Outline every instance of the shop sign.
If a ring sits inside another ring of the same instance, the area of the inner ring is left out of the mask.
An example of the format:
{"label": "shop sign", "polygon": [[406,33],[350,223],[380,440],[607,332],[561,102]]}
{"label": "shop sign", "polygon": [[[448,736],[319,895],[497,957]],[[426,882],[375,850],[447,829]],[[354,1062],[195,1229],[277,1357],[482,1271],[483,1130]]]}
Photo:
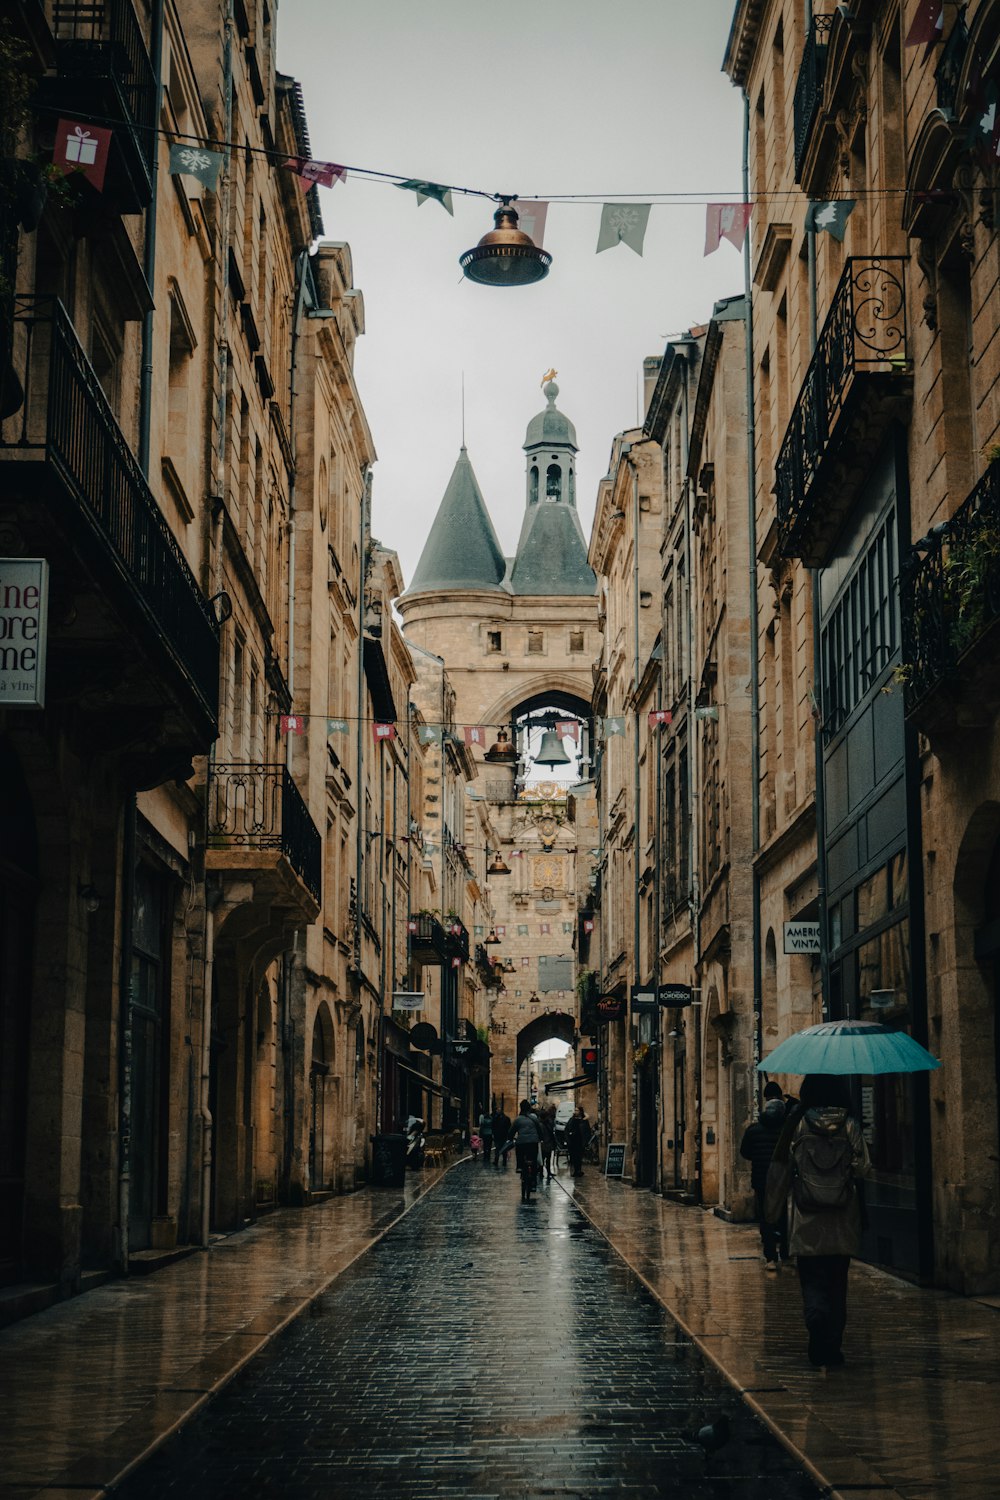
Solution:
{"label": "shop sign", "polygon": [[783,933],[783,950],[785,954],[818,954],[820,950],[820,922],[803,921],[784,922]]}
{"label": "shop sign", "polygon": [[633,986],[631,993],[631,1008],[633,1015],[651,1014],[657,1011],[657,989],[639,986]]}
{"label": "shop sign", "polygon": [[425,1002],[424,992],[392,992],[392,1009],[397,1011],[410,1012],[422,1010]]}
{"label": "shop sign", "polygon": [[693,1001],[693,991],[691,985],[679,984],[664,984],[659,987],[658,995],[660,1007],[677,1008],[691,1005]]}
{"label": "shop sign", "polygon": [[596,1015],[599,1023],[612,1022],[622,1019],[624,1015],[624,999],[618,995],[608,994],[597,997],[596,1006]]}
{"label": "shop sign", "polygon": [[608,1143],[607,1150],[605,1172],[605,1177],[624,1177],[626,1143]]}
{"label": "shop sign", "polygon": [[27,708],[44,708],[49,564],[47,560],[38,558],[2,558],[0,562],[0,706]]}

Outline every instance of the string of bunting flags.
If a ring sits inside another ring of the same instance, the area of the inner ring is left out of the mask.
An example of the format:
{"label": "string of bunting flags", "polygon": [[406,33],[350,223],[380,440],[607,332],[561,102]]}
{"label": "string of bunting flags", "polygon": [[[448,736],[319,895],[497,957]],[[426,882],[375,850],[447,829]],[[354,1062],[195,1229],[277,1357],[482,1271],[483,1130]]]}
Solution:
{"label": "string of bunting flags", "polygon": [[[423,745],[441,744],[447,740],[463,743],[468,746],[487,746],[495,733],[508,725],[456,725],[451,727],[432,724],[420,724],[416,730],[418,742]],[[358,722],[356,717],[331,717],[309,714],[281,714],[279,718],[279,734],[303,736],[309,721],[314,720],[324,723],[326,737],[348,733],[352,722]],[[604,737],[625,736],[626,716],[602,716],[596,720],[598,730]],[[400,737],[396,721],[361,720],[370,724],[374,741],[378,743]],[[556,721],[554,728],[557,735],[580,743],[580,723],[575,721]],[[666,727],[672,723],[672,711],[664,709],[648,711],[647,720],[650,727]]]}
{"label": "string of bunting flags", "polygon": [[[553,194],[548,198],[515,198],[520,228],[542,249],[549,209],[555,204],[601,206],[596,253],[624,245],[641,257],[652,207],[705,205],[706,213],[704,256],[716,253],[724,239],[741,252],[757,201],[798,195],[798,189],[759,193],[754,200],[715,201],[693,192],[662,191],[649,194],[649,201],[601,201],[596,194]],[[414,195],[418,207],[433,201],[453,217],[455,193],[495,200],[499,195],[476,188],[443,184],[399,174],[253,147],[248,149],[275,167],[296,175],[303,192],[347,183],[350,175],[383,183]],[[52,162],[67,175],[83,175],[98,192],[102,191],[116,122],[58,117]],[[230,143],[133,123],[129,130],[145,129],[170,139],[168,173],[193,178],[214,194],[231,149]],[[1000,85],[983,64],[975,69],[968,93],[973,112],[966,144],[986,166],[1000,163]],[[945,6],[953,0],[920,0],[905,40],[905,47],[924,45],[928,51],[943,41]],[[828,232],[841,242],[857,197],[808,202],[806,229]],[[866,196],[902,195],[906,189],[881,186],[863,190]]]}

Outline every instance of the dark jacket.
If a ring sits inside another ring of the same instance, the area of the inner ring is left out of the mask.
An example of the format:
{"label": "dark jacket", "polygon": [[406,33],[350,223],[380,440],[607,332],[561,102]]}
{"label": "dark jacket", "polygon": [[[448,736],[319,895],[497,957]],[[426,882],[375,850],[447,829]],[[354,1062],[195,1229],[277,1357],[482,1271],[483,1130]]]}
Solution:
{"label": "dark jacket", "polygon": [[493,1137],[499,1145],[504,1144],[510,1135],[511,1121],[504,1111],[498,1111],[493,1117],[492,1123],[493,1129]]}
{"label": "dark jacket", "polygon": [[768,1169],[779,1137],[786,1119],[786,1109],[782,1101],[774,1099],[766,1104],[759,1119],[748,1127],[741,1142],[740,1155],[751,1162],[751,1184],[754,1190],[763,1193],[767,1179]]}
{"label": "dark jacket", "polygon": [[521,1112],[514,1120],[511,1126],[511,1134],[518,1145],[538,1145],[541,1139],[541,1128],[538,1118],[532,1113],[525,1113]]}

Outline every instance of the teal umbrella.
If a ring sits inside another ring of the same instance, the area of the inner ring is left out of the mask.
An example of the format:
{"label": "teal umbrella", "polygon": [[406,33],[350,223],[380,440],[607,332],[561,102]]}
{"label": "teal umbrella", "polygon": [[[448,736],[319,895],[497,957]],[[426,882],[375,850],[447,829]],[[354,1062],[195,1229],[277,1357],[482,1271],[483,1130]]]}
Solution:
{"label": "teal umbrella", "polygon": [[905,1032],[891,1029],[879,1023],[847,1019],[814,1025],[789,1037],[757,1065],[758,1070],[771,1074],[879,1075],[935,1070],[943,1064]]}

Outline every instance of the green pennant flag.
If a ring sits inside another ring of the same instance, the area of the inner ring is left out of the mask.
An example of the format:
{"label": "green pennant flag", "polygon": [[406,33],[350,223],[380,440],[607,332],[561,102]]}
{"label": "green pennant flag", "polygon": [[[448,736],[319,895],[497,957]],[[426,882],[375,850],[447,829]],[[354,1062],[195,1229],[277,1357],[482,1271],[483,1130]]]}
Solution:
{"label": "green pennant flag", "polygon": [[347,733],[349,728],[347,719],[331,718],[327,718],[327,736],[337,733]]}
{"label": "green pennant flag", "polygon": [[211,191],[216,192],[218,179],[224,161],[224,153],[211,151],[199,146],[179,145],[172,145],[170,149],[169,168],[170,175],[189,175],[199,180]]}
{"label": "green pennant flag", "polygon": [[399,189],[412,191],[416,194],[418,206],[429,199],[437,200],[445,210],[453,217],[453,208],[450,188],[445,186],[430,182],[411,179],[395,184]]}
{"label": "green pennant flag", "polygon": [[441,743],[442,737],[442,732],[440,727],[436,726],[425,725],[418,728],[418,739],[419,743],[425,745],[435,743]]}
{"label": "green pennant flag", "polygon": [[847,221],[856,204],[856,200],[841,199],[822,202],[811,202],[806,212],[805,229],[818,232],[825,230],[840,242],[844,241]]}
{"label": "green pennant flag", "polygon": [[625,735],[625,719],[622,717],[606,717],[603,721],[605,736],[621,735]]}

